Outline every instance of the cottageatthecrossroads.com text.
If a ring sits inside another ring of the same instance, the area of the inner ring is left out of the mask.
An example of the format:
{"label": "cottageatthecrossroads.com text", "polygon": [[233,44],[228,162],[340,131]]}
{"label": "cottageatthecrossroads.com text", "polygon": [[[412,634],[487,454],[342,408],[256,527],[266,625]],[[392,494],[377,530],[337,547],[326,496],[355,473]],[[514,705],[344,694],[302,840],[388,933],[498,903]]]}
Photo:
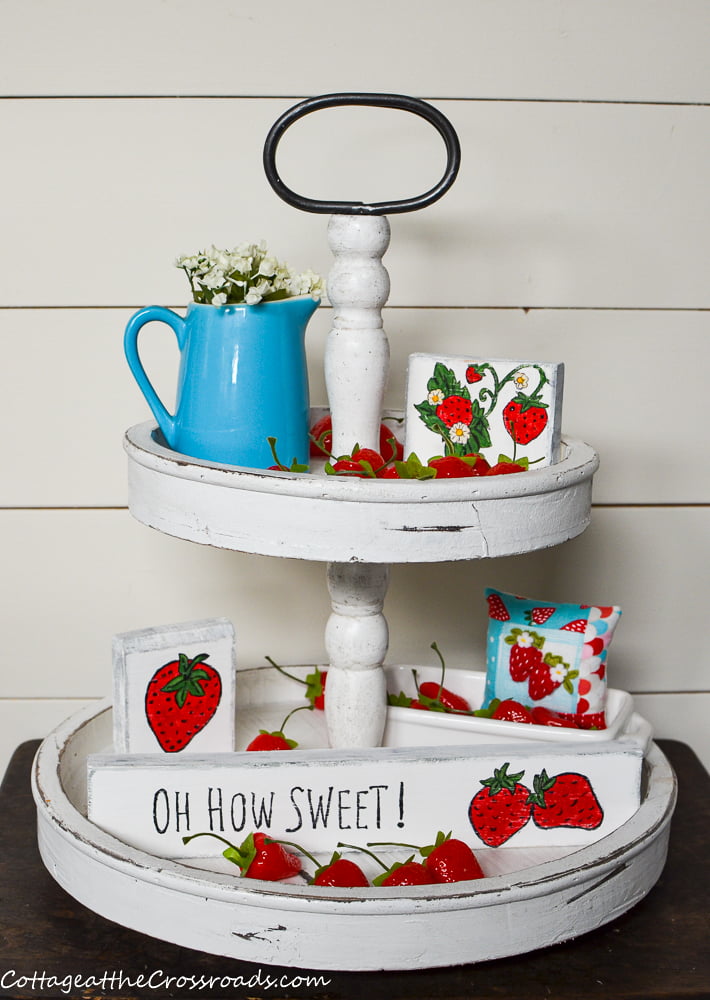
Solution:
{"label": "cottageatthecrossroads.com text", "polygon": [[256,989],[266,990],[281,989],[322,989],[330,986],[331,980],[321,975],[291,973],[287,974],[273,974],[259,969],[251,975],[171,975],[159,969],[148,974],[126,975],[121,971],[105,971],[98,975],[68,974],[64,976],[36,971],[23,975],[11,969],[0,975],[0,990],[14,990],[33,991],[51,996],[70,996],[81,991],[100,989],[108,998],[113,993],[119,994],[127,990],[201,990]]}

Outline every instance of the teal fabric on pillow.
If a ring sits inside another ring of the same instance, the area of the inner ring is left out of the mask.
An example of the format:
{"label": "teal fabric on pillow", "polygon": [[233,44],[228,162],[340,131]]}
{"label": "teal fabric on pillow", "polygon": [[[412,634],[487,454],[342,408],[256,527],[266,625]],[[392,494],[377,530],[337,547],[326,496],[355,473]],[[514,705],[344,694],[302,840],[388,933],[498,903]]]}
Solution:
{"label": "teal fabric on pillow", "polygon": [[535,600],[504,593],[490,588],[485,591],[489,617],[488,625],[484,708],[495,699],[513,699],[528,707],[539,705],[568,716],[583,728],[606,728],[605,712],[607,688],[606,667],[608,649],[621,613],[619,606],[596,606]]}

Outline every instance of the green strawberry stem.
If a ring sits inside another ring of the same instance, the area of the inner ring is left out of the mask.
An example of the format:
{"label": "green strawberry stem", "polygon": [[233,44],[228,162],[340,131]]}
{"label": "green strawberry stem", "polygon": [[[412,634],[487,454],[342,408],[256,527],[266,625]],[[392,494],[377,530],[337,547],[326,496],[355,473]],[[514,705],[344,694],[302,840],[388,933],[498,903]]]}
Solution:
{"label": "green strawberry stem", "polygon": [[281,846],[293,848],[305,856],[318,868],[322,867],[316,858],[299,844],[279,839],[272,841],[281,845]]}
{"label": "green strawberry stem", "polygon": [[234,850],[239,851],[233,843],[218,834],[212,832],[204,831],[189,835],[182,837],[183,844],[187,845],[191,841],[199,837],[212,837],[219,840],[226,845]]}
{"label": "green strawberry stem", "polygon": [[441,675],[438,696],[439,700],[441,698],[444,685],[444,681],[446,666],[445,661],[436,642],[432,642],[430,647],[436,652],[441,664]]}
{"label": "green strawberry stem", "polygon": [[401,847],[418,851],[422,857],[427,858],[432,852],[436,848],[447,841],[451,839],[451,831],[447,835],[442,831],[438,831],[434,844],[423,847],[419,845],[414,845],[406,843],[396,842],[368,842],[368,847],[381,846],[386,846]]}
{"label": "green strawberry stem", "polygon": [[270,448],[274,462],[280,471],[299,472],[308,472],[310,467],[306,464],[302,464],[298,462],[297,457],[293,458],[292,463],[290,467],[285,466],[281,461],[276,450],[276,445],[277,439],[274,437],[267,437],[267,442]]}
{"label": "green strawberry stem", "polygon": [[353,850],[360,851],[368,855],[382,867],[385,872],[389,871],[388,866],[372,852],[361,846],[347,844],[339,841],[336,846],[339,848],[347,848]]}
{"label": "green strawberry stem", "polygon": [[290,679],[307,686],[307,681],[292,674],[287,671],[273,660],[270,656],[266,655],[265,658],[267,662],[283,675]]}
{"label": "green strawberry stem", "polygon": [[279,732],[283,735],[284,730],[286,725],[292,716],[298,712],[305,710],[312,711],[314,710],[314,706],[309,704],[310,705],[305,705],[299,706],[293,709],[287,714],[282,723]]}

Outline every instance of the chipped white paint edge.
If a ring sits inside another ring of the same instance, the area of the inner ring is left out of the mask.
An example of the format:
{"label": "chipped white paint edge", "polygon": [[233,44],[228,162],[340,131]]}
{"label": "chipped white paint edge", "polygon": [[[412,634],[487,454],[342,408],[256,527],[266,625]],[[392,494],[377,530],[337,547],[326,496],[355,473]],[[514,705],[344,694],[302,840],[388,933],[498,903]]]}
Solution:
{"label": "chipped white paint edge", "polygon": [[[602,841],[560,859],[525,869],[516,876],[494,876],[483,881],[446,886],[391,889],[385,896],[379,890],[327,889],[256,882],[196,870],[137,851],[96,828],[80,812],[87,754],[104,749],[111,732],[110,706],[89,707],[65,722],[42,743],[34,763],[32,785],[38,813],[38,842],[45,866],[64,889],[95,912],[141,932],[191,948],[246,961],[315,969],[353,971],[433,968],[475,962],[527,952],[575,937],[610,921],[632,907],[652,889],[665,864],[670,823],[676,797],[675,775],[663,754],[653,743],[646,761],[646,789],[642,804],[632,819]],[[134,905],[139,890],[142,906]]]}
{"label": "chipped white paint edge", "polygon": [[554,466],[513,475],[437,481],[355,480],[344,477],[245,470],[194,462],[155,442],[151,422],[132,427],[126,434],[130,512],[138,521],[171,535],[203,544],[247,553],[341,563],[423,563],[509,556],[559,544],[581,533],[589,525],[593,476],[599,461],[596,452],[582,441],[566,440],[564,458]]}

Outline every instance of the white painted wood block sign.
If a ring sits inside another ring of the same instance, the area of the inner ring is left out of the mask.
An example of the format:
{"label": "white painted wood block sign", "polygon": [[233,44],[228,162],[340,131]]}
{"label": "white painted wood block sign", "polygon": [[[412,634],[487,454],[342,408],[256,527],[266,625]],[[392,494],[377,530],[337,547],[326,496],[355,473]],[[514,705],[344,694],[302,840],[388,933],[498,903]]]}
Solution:
{"label": "white painted wood block sign", "polygon": [[234,628],[229,621],[220,618],[149,628],[116,635],[113,640],[114,748],[116,752],[131,754],[162,753],[180,757],[186,754],[233,751],[235,744],[235,712],[236,661]]}
{"label": "white painted wood block sign", "polygon": [[501,455],[513,462],[536,468],[553,464],[560,459],[560,434],[564,367],[563,363],[478,358],[471,356],[413,354],[409,356],[405,421],[405,457],[414,452],[424,464],[436,455],[462,456],[481,453],[492,467],[497,464]]}
{"label": "white painted wood block sign", "polygon": [[339,841],[362,847],[367,841],[430,844],[440,829],[477,847],[585,845],[599,840],[628,820],[639,807],[642,751],[617,740],[591,750],[572,744],[562,747],[481,746],[402,749],[295,751],[196,756],[179,760],[155,756],[92,755],[88,759],[88,814],[90,821],[128,844],[163,858],[215,856],[215,842],[208,836],[183,845],[183,837],[202,832],[216,833],[233,843],[257,831],[298,844],[308,851],[333,851]]}

